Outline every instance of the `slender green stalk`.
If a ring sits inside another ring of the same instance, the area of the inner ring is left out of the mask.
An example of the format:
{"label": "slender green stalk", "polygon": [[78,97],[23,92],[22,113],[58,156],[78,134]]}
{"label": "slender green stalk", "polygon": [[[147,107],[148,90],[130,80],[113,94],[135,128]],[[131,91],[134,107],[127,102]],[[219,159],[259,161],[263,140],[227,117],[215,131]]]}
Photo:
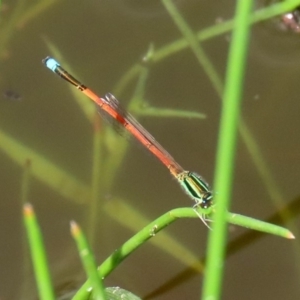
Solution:
{"label": "slender green stalk", "polygon": [[244,121],[240,119],[239,129],[245,143],[253,161],[261,177],[262,181],[265,185],[270,197],[275,203],[279,208],[283,203],[284,198],[279,188],[279,186],[275,181],[267,165],[266,166],[266,161],[263,156],[261,150],[260,152],[259,146],[256,142]]}
{"label": "slender green stalk", "polygon": [[145,102],[144,102],[142,107],[134,109],[134,112],[139,116],[148,116],[162,118],[184,118],[193,119],[191,118],[200,119],[206,119],[206,115],[202,113],[194,111],[185,110],[171,109],[170,108],[154,107],[151,106],[147,107],[147,103]]}
{"label": "slender green stalk", "polygon": [[[126,242],[102,263],[98,269],[99,277],[104,278],[110,274],[125,258],[151,238],[155,237],[160,231],[175,221],[181,218],[198,218],[198,216],[193,208],[178,208],[170,211],[161,216],[142,229]],[[292,234],[288,230],[278,226],[239,215],[227,213],[225,215],[226,220],[232,224],[239,225],[277,235],[287,238],[292,238]],[[91,282],[88,280],[78,291],[72,300],[87,300],[89,296],[89,292],[88,291],[91,286]],[[198,213],[203,213],[204,211],[200,207]],[[120,213],[122,214],[122,209],[120,209]],[[199,268],[194,268],[199,271]]]}
{"label": "slender green stalk", "polygon": [[198,41],[196,36],[179,12],[172,1],[174,0],[162,0],[162,1],[168,12],[171,16],[173,20],[176,24],[187,41],[193,52],[194,52],[195,56],[200,64],[203,65],[203,68],[216,89],[218,94],[222,94],[223,90],[223,85],[213,65]]}
{"label": "slender green stalk", "polygon": [[220,299],[225,255],[225,246],[227,234],[227,220],[226,212],[229,206],[232,190],[235,150],[237,136],[238,122],[244,77],[249,36],[249,25],[250,15],[253,3],[253,0],[238,0],[237,3],[235,26],[233,33],[232,43],[230,47],[224,95],[223,107],[221,116],[217,154],[214,187],[218,193],[215,198],[217,207],[214,217],[215,222],[212,225],[213,230],[210,232],[208,246],[208,257],[206,273],[203,290],[202,299]]}
{"label": "slender green stalk", "polygon": [[105,293],[105,291],[103,283],[97,272],[96,262],[90,248],[84,235],[80,227],[76,222],[72,221],[71,224],[71,233],[77,245],[78,251],[80,255],[84,268],[88,278],[90,279],[91,285],[93,288],[93,299],[98,300],[103,300],[107,299]]}
{"label": "slender green stalk", "polygon": [[[131,238],[118,249],[102,263],[98,270],[100,277],[104,278],[112,272],[126,257],[143,244],[148,240],[153,237],[161,230],[179,218],[193,217],[197,217],[194,210],[191,208],[181,208],[179,209],[175,209],[161,216],[146,226]],[[78,291],[72,300],[87,300],[89,296],[88,290],[91,285],[89,279]]]}
{"label": "slender green stalk", "polygon": [[115,95],[117,96],[122,94],[126,88],[126,87],[130,85],[131,81],[132,81],[138,77],[142,68],[141,64],[139,63],[137,63],[132,66],[122,77],[112,90],[114,94]]}
{"label": "slender green stalk", "polygon": [[[135,207],[131,207],[125,199],[109,199],[111,200],[105,204],[104,211],[122,226],[134,232],[138,231],[149,224],[150,222],[141,212],[137,211]],[[150,242],[175,259],[185,265],[192,265],[197,272],[203,272],[203,265],[195,263],[198,258],[175,239],[163,231],[154,239],[151,239]],[[232,213],[227,213],[227,220],[229,223],[260,231],[265,233],[269,233],[286,238],[292,238],[293,234],[288,230],[282,227],[278,227],[277,225],[269,224],[271,222],[266,222],[243,216]],[[191,214],[191,217],[197,218],[197,214]],[[199,214],[203,213],[200,209]],[[163,224],[159,226],[163,227]],[[198,224],[200,227],[200,222]]]}
{"label": "slender green stalk", "polygon": [[[130,254],[136,249],[143,244],[148,240],[153,237],[160,231],[175,221],[181,218],[198,218],[198,216],[195,212],[193,208],[178,208],[170,211],[164,214],[146,226],[126,242],[122,247],[117,250],[107,259],[103,262],[99,269],[101,276],[106,276],[111,273],[113,269],[117,266]],[[200,210],[201,214],[203,212]]]}
{"label": "slender green stalk", "polygon": [[[257,23],[263,21],[292,10],[298,5],[300,4],[300,0],[290,0],[286,1],[281,1],[253,12],[251,16],[250,23]],[[203,41],[208,40],[231,31],[233,28],[234,24],[232,20],[229,20],[212,26],[199,31],[196,35],[198,41]],[[185,37],[159,49],[153,53],[153,62],[157,62],[185,49],[185,48],[190,47],[189,41]],[[132,69],[136,68],[133,65]]]}
{"label": "slender green stalk", "polygon": [[0,41],[0,58],[3,56],[8,47],[10,42],[14,36],[14,35],[18,33],[17,27],[26,23],[27,23],[40,15],[43,11],[47,10],[50,6],[59,1],[60,0],[52,0],[36,1],[31,5],[25,0],[19,0],[11,7],[15,7],[9,19],[5,24],[1,24]]}
{"label": "slender green stalk", "polygon": [[[286,210],[281,209],[284,204],[284,197],[281,191],[279,183],[277,184],[272,174],[270,169],[265,160],[263,154],[253,136],[253,135],[243,119],[240,118],[239,126],[239,130],[245,144],[251,156],[251,158],[261,178],[262,182],[265,186],[266,190],[267,190],[271,200],[275,205],[278,210],[282,220],[285,221],[291,220],[292,216],[292,211]],[[298,228],[295,224],[291,224],[291,228],[296,235],[298,235]],[[296,253],[300,253],[296,249]]]}
{"label": "slender green stalk", "polygon": [[[282,1],[273,4],[269,6],[256,11],[252,14],[250,22],[253,23],[257,23],[271,18],[289,11],[293,10],[296,6],[300,4],[300,0],[289,0],[287,1]],[[182,38],[159,49],[153,52],[152,60],[154,64],[191,46],[186,38]],[[233,28],[233,21],[229,20],[212,26],[204,29],[196,33],[197,41],[203,41],[208,40],[231,31]],[[131,80],[135,79],[139,73],[139,64],[135,64],[129,69],[116,86],[114,90],[121,92],[129,84]]]}
{"label": "slender green stalk", "polygon": [[148,104],[145,100],[145,93],[148,77],[149,79],[149,66],[151,66],[153,53],[154,50],[152,44],[149,48],[148,52],[143,59],[143,61],[140,65],[139,71],[139,75],[133,96],[128,107],[128,110],[133,113],[137,116],[149,116],[162,118],[163,117],[170,118],[168,117],[193,118],[199,118],[203,119],[207,116],[199,112],[165,108],[148,106]]}
{"label": "slender green stalk", "polygon": [[0,41],[0,58],[2,58],[2,56],[5,56],[4,53],[7,49],[8,44],[9,42],[13,37],[16,32],[16,24],[17,24],[20,17],[24,11],[26,7],[26,0],[19,0],[15,6],[13,11],[9,19],[6,23],[7,24],[1,24]]}
{"label": "slender green stalk", "polygon": [[251,229],[258,231],[265,232],[263,233],[268,233],[283,237],[289,239],[293,239],[295,238],[293,234],[287,229],[280,226],[269,223],[245,216],[233,213],[228,212],[226,218],[227,222],[232,224],[237,225]]}
{"label": "slender green stalk", "polygon": [[31,205],[27,203],[24,206],[24,220],[28,238],[32,260],[36,279],[39,293],[39,299],[44,300],[54,300],[55,298],[54,292],[52,286],[50,274],[47,261],[45,249],[43,244],[42,235],[38,224],[36,218],[34,211]]}
{"label": "slender green stalk", "polygon": [[31,6],[27,5],[26,10],[20,17],[18,21],[19,24],[26,24],[37,17],[38,17],[44,12],[45,12],[55,4],[62,2],[59,0],[43,0],[45,1],[40,1],[36,2],[32,5]]}
{"label": "slender green stalk", "polygon": [[145,95],[146,87],[149,76],[150,71],[150,67],[152,63],[152,58],[154,50],[153,46],[151,43],[147,52],[144,56],[142,60],[139,65],[139,74],[138,76],[136,85],[134,89],[133,95],[131,99],[129,104],[128,109],[130,112],[134,111],[144,104],[142,100],[144,99]]}

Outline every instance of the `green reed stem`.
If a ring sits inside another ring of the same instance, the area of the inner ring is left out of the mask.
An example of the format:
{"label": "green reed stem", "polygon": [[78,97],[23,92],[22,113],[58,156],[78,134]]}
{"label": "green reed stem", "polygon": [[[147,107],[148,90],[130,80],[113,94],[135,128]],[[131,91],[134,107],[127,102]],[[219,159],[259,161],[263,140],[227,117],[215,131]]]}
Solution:
{"label": "green reed stem", "polygon": [[79,226],[76,222],[72,221],[71,224],[71,233],[76,243],[80,257],[86,273],[90,281],[93,288],[93,299],[98,300],[103,300],[107,299],[104,286],[102,281],[98,274],[95,259],[93,255],[89,245],[84,235],[84,234]]}
{"label": "green reed stem", "polygon": [[223,93],[223,85],[221,80],[213,65],[198,41],[195,33],[191,30],[189,26],[181,15],[172,1],[174,0],[162,0],[162,1],[168,12],[171,16],[173,20],[178,27],[182,34],[185,38],[188,44],[191,48],[195,56],[200,64],[203,65],[203,68],[217,91],[219,95]]}
{"label": "green reed stem", "polygon": [[249,36],[250,15],[253,4],[253,0],[239,0],[237,3],[235,25],[232,41],[230,48],[228,62],[224,94],[224,98],[220,124],[215,173],[214,187],[218,192],[215,198],[217,208],[214,217],[214,221],[212,225],[213,230],[210,232],[208,244],[208,256],[206,274],[203,288],[202,299],[220,299],[223,274],[227,231],[227,212],[230,202],[232,192],[234,163],[235,159],[235,152],[238,128],[238,120],[239,116],[246,62],[246,58]]}
{"label": "green reed stem", "polygon": [[[251,15],[250,23],[255,23],[266,20],[294,9],[298,5],[300,4],[300,0],[289,0],[287,1],[282,1],[256,11]],[[152,62],[156,63],[181,51],[189,47],[190,46],[188,40],[184,37],[157,50],[153,51]],[[204,29],[197,32],[196,35],[198,41],[203,41],[208,40],[231,31],[233,28],[233,21],[229,20],[212,26]],[[114,90],[119,92],[115,94],[121,93],[130,82],[138,76],[140,70],[139,68],[139,64],[134,64],[126,73],[121,79],[114,89]]]}
{"label": "green reed stem", "polygon": [[52,286],[50,274],[47,261],[46,254],[44,246],[41,232],[33,209],[30,204],[25,204],[23,210],[24,208],[24,220],[28,238],[30,249],[31,256],[33,264],[35,276],[38,288],[39,294],[39,299],[44,300],[54,300],[55,298],[54,292]]}
{"label": "green reed stem", "polygon": [[[180,218],[198,218],[198,216],[193,208],[178,208],[170,211],[161,216],[146,226],[132,237],[104,261],[98,269],[99,276],[103,278],[107,277],[121,262],[139,247],[151,238],[155,237],[160,231]],[[285,238],[292,238],[291,232],[281,227],[261,221],[239,215],[229,213],[225,213],[225,217],[228,222],[237,225],[239,225],[284,237]],[[91,282],[88,279],[77,292],[72,300],[88,300],[90,292],[87,292],[91,286]],[[201,214],[207,212],[206,210],[202,211],[200,207],[198,211]],[[213,208],[211,210],[212,213]]]}

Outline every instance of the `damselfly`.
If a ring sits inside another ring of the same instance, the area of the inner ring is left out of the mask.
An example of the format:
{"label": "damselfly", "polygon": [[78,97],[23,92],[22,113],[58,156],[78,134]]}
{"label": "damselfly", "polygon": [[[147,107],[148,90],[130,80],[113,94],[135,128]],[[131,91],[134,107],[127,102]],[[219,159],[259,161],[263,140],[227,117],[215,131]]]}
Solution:
{"label": "damselfly", "polygon": [[134,137],[164,164],[186,192],[195,202],[194,208],[201,207],[203,214],[200,215],[195,209],[196,212],[205,224],[205,211],[212,206],[212,192],[208,184],[196,173],[184,170],[175,160],[153,137],[135,118],[124,109],[121,106],[117,99],[110,93],[106,94],[104,98],[100,97],[90,89],[80,82],[64,69],[60,65],[56,60],[50,57],[46,57],[43,62],[48,68],[65,80],[73,85],[92,100],[96,103],[102,114],[107,114]]}

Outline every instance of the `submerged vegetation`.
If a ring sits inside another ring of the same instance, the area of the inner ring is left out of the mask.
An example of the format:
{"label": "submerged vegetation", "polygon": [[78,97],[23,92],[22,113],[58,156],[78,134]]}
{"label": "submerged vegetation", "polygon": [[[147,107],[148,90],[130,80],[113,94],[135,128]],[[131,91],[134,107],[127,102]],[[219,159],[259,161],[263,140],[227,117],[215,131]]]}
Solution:
{"label": "submerged vegetation", "polygon": [[[222,103],[218,140],[215,176],[213,187],[213,205],[208,207],[201,206],[201,201],[194,207],[174,208],[151,221],[146,217],[146,213],[131,205],[127,198],[112,196],[106,201],[107,197],[111,192],[128,149],[128,141],[117,134],[109,127],[103,127],[96,108],[87,98],[71,85],[69,90],[85,118],[93,127],[93,138],[91,182],[86,183],[38,151],[14,137],[6,130],[0,127],[0,148],[13,162],[21,167],[23,171],[22,183],[20,187],[25,226],[40,299],[56,299],[44,243],[47,238],[39,226],[31,201],[31,189],[34,178],[64,198],[84,207],[84,231],[75,221],[71,221],[71,233],[75,241],[88,280],[68,297],[75,300],[92,299],[139,299],[136,291],[127,291],[120,288],[105,288],[105,278],[139,247],[148,241],[164,252],[192,269],[196,274],[203,273],[206,261],[207,263],[202,299],[220,299],[223,276],[223,264],[225,257],[232,254],[268,233],[291,239],[295,237],[288,229],[272,223],[283,223],[289,221],[298,214],[294,202],[289,206],[284,205],[283,197],[258,142],[240,111],[247,56],[249,31],[254,24],[285,13],[299,5],[299,1],[287,1],[270,4],[269,6],[253,11],[251,0],[237,2],[236,16],[232,19],[203,29],[193,30],[173,0],[162,0],[161,3],[183,37],[159,48],[154,47],[152,40],[146,54],[126,71],[115,85],[113,91],[117,96],[125,94],[134,87],[127,109],[138,119],[147,116],[151,118],[164,118],[165,123],[172,119],[181,121],[186,119],[205,120],[206,115],[202,112],[164,107],[154,107],[147,102],[146,88],[151,76],[150,72],[153,65],[163,64],[167,59],[189,48],[200,67],[206,75]],[[234,167],[236,156],[236,141],[238,133],[250,154],[251,162],[255,167],[266,192],[277,208],[277,212],[266,222],[229,212],[232,195]],[[0,3],[0,63],[9,60],[9,49],[20,28],[35,21],[51,9],[63,4],[56,0],[34,1],[18,0],[13,7],[6,3]],[[209,240],[207,252],[201,258],[163,229],[179,219],[196,218],[200,217],[209,225]],[[125,228],[134,232],[133,236],[109,256],[97,267],[96,245],[99,222],[103,215],[116,221]],[[202,46],[204,41],[208,41],[228,32],[232,32],[232,38],[226,70],[226,77],[224,81]],[[69,71],[76,74],[72,69],[58,43],[43,36],[43,41],[51,55],[60,60]],[[226,245],[228,223],[259,231],[255,236],[247,232]],[[24,240],[23,280],[26,281],[27,261],[28,257]],[[210,192],[206,183],[197,177],[203,192]],[[20,100],[19,94],[8,91],[11,99]],[[56,99],[60,97],[52,91],[51,96]],[[293,231],[297,236],[297,230],[291,226]],[[38,56],[36,60],[43,68]],[[8,13],[4,13],[7,5]],[[39,98],[44,99],[41,92]],[[89,55],[81,53],[82,57]],[[194,295],[200,292],[195,290]]]}

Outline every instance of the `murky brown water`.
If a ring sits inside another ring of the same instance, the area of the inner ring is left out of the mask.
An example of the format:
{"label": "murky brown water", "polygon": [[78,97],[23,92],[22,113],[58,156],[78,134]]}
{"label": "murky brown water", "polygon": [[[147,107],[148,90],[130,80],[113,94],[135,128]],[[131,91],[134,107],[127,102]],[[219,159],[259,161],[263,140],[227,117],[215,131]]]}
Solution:
{"label": "murky brown water", "polygon": [[[80,79],[101,95],[111,92],[122,76],[145,55],[152,42],[155,50],[180,38],[180,33],[159,1],[148,2],[140,1],[95,0],[91,1],[58,1],[24,24],[18,24],[1,54],[0,67],[0,129],[53,162],[86,184],[91,181],[93,136],[92,127],[76,104],[66,84],[46,69],[40,61],[45,57],[52,54],[45,43],[46,38],[55,45]],[[242,113],[258,144],[286,203],[299,196],[300,154],[299,150],[300,76],[300,35],[280,31],[271,23],[253,25]],[[190,50],[186,49],[148,67],[150,71],[145,93],[146,100],[153,106],[199,111],[208,115],[206,120],[146,117],[139,120],[185,168],[197,171],[212,183],[220,108],[220,101],[210,82]],[[296,259],[292,242],[272,236],[267,236],[229,258],[226,265],[223,299],[297,299],[299,294]],[[29,199],[33,203],[42,228],[56,286],[63,287],[81,280],[81,269],[74,244],[69,233],[69,222],[72,218],[84,224],[88,206],[74,203],[34,178],[31,183]],[[137,147],[131,146],[107,198],[117,196],[127,199],[128,203],[152,220],[172,208],[193,204],[179,189],[164,167]],[[151,299],[198,299],[203,275],[183,276],[178,282],[174,279],[185,271],[187,266],[147,243],[131,256],[107,278],[106,284],[120,286],[143,297],[152,293],[170,281],[170,286]],[[19,287],[22,282],[22,228],[20,198],[20,188],[22,169],[0,150],[1,197],[0,204],[0,300],[20,299]],[[236,174],[232,211],[263,219],[276,211],[247,150],[240,139],[237,155]],[[218,20],[232,18],[234,1],[177,1],[177,5],[185,18],[195,31],[211,26]],[[133,234],[105,214],[99,222],[96,252],[99,263]],[[165,230],[196,255],[202,257],[205,253],[207,230],[197,219],[181,221]],[[229,34],[203,42],[203,47],[220,75],[225,73]],[[4,1],[0,27],[0,37],[18,6],[17,1]],[[133,81],[121,96],[122,103],[126,106],[135,86]],[[29,280],[25,299],[34,299],[35,289],[34,280]],[[18,101],[11,97],[5,97],[8,91],[14,91],[13,95],[19,95]],[[235,237],[238,229],[234,229],[229,238]],[[23,7],[30,7],[30,2]]]}

